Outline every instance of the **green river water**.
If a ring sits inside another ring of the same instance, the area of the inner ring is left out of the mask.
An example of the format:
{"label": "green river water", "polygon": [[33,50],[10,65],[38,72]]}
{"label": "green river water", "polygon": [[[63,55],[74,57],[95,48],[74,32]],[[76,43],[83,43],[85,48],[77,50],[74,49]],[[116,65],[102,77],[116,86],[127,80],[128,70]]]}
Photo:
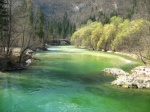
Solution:
{"label": "green river water", "polygon": [[139,65],[139,62],[131,60],[128,58],[108,53],[103,53],[95,51],[90,51],[82,49],[77,49],[73,47],[69,46],[56,46],[54,47],[50,47],[49,51],[36,53],[35,57],[41,59],[41,60],[34,61],[28,69],[21,71],[14,72],[10,73],[0,73],[0,112],[150,112],[150,90],[125,89],[110,85],[110,82],[115,78],[109,76],[103,75],[100,71],[108,67],[118,67],[124,70],[129,71],[135,66]]}

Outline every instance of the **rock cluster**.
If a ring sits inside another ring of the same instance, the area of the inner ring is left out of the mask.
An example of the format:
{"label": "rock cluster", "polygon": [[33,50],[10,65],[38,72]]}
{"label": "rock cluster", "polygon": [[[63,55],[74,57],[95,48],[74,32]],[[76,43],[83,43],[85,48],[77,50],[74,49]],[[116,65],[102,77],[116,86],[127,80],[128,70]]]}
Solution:
{"label": "rock cluster", "polygon": [[[118,76],[116,80],[112,82],[112,85],[115,85],[120,86],[126,88],[146,88],[150,89],[150,67],[146,66],[140,66],[138,67],[137,67],[132,70],[130,76],[129,74],[125,74],[127,72],[123,73],[125,72],[122,72],[123,74],[116,75],[114,74],[112,75]],[[112,72],[106,72],[105,71],[107,71],[107,68],[106,70],[104,70],[104,72],[107,73],[111,74],[113,73],[117,73],[116,71],[114,72],[113,70],[118,70],[116,69],[108,69],[109,70]],[[119,70],[120,72],[120,69],[118,69]]]}

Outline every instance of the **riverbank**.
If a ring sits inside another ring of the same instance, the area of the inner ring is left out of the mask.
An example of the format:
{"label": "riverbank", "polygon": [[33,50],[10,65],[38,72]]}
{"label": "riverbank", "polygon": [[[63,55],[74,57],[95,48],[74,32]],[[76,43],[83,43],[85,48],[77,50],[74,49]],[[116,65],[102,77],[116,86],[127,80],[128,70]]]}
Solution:
{"label": "riverbank", "polygon": [[[5,58],[7,57],[3,54],[3,56],[1,52],[0,59],[0,71],[12,71],[23,70],[27,68],[32,62],[34,60],[39,60],[35,58],[34,57],[33,53],[34,54],[37,52],[43,51],[47,51],[47,49],[45,46],[44,48],[40,47],[35,47],[37,48],[27,49],[26,49],[24,53],[23,53],[21,57],[20,58],[21,50],[20,48],[13,48],[12,53],[9,57]],[[20,59],[21,58],[21,61]]]}
{"label": "riverbank", "polygon": [[[23,56],[22,60],[23,61],[19,62],[19,57],[14,55],[12,56],[8,58],[7,58],[3,56],[0,58],[0,71],[10,71],[23,70],[24,69],[31,64],[32,57],[28,55]],[[30,63],[29,61],[30,59]]]}

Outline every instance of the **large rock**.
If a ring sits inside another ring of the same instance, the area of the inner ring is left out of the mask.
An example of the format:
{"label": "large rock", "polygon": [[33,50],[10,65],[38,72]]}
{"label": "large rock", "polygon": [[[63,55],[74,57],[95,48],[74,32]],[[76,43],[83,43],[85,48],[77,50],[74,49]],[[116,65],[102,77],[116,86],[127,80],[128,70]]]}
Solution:
{"label": "large rock", "polygon": [[103,70],[104,73],[113,75],[114,76],[120,76],[124,75],[128,75],[130,74],[120,69],[116,68],[107,68]]}
{"label": "large rock", "polygon": [[146,66],[142,66],[134,68],[131,72],[131,75],[124,75],[118,76],[117,80],[113,81],[112,84],[115,85],[128,88],[149,88],[150,90],[150,67]]}

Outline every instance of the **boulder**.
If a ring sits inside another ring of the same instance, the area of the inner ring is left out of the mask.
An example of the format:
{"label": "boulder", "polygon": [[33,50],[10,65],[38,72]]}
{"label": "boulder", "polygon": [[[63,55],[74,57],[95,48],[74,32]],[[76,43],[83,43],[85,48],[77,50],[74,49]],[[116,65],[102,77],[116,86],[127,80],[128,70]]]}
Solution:
{"label": "boulder", "polygon": [[128,75],[130,74],[126,72],[121,69],[115,68],[107,68],[102,71],[106,74],[110,74],[114,76],[120,76],[124,75]]}

